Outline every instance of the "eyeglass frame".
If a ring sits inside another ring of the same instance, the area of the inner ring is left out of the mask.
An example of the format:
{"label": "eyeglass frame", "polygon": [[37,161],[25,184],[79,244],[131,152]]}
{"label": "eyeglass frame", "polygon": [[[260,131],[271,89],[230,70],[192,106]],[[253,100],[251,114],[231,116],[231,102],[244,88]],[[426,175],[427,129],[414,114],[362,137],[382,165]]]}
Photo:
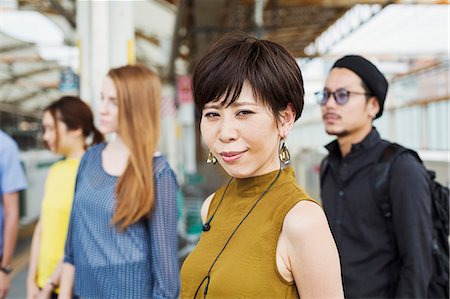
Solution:
{"label": "eyeglass frame", "polygon": [[[350,98],[350,94],[365,95],[367,99],[368,98],[372,96],[373,96],[373,94],[365,92],[349,91],[343,88],[339,88],[333,92],[331,92],[326,89],[319,91],[315,92],[314,94],[316,97],[316,101],[319,105],[324,106],[328,101],[331,95],[332,95],[336,103],[337,104],[341,106],[347,104]],[[346,100],[343,102],[338,100],[337,96],[335,95],[339,92],[345,92],[346,94]],[[323,94],[322,100],[319,100],[318,96],[319,94]],[[325,99],[325,93],[328,93],[327,97]]]}

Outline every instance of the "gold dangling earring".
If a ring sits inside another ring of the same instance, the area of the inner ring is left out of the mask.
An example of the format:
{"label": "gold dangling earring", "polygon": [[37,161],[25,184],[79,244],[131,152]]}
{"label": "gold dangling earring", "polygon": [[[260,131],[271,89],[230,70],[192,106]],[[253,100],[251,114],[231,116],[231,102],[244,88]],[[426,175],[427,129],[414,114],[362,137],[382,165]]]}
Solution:
{"label": "gold dangling earring", "polygon": [[209,164],[213,164],[213,165],[217,163],[217,159],[216,158],[211,151],[210,151],[207,157],[206,163]]}
{"label": "gold dangling earring", "polygon": [[280,142],[279,158],[282,163],[285,164],[285,165],[290,163],[290,154],[284,139],[283,137]]}

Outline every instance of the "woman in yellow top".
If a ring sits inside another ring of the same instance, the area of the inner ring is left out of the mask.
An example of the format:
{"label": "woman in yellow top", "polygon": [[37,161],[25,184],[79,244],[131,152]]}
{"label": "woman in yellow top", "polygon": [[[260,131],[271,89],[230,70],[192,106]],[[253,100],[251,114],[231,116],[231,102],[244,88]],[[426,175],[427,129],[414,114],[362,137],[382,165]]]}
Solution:
{"label": "woman in yellow top", "polygon": [[181,272],[181,298],[343,298],[343,293],[338,253],[324,213],[319,204],[305,193],[296,182],[292,168],[287,166],[289,162],[289,153],[284,141],[302,111],[304,92],[301,72],[293,56],[280,45],[269,41],[255,39],[243,33],[236,33],[227,36],[215,43],[207,55],[200,60],[193,74],[193,92],[196,105],[201,112],[201,131],[203,139],[210,150],[207,161],[213,164],[217,161],[231,177],[230,181],[206,199],[202,207],[203,231],[198,244],[184,262]]}
{"label": "woman in yellow top", "polygon": [[39,298],[55,298],[60,278],[64,248],[72,204],[76,176],[80,160],[88,144],[103,142],[103,135],[94,127],[93,115],[88,105],[76,97],[66,96],[52,103],[44,110],[42,123],[43,131],[43,139],[48,149],[57,154],[62,155],[65,159],[55,163],[50,169],[46,181],[44,197],[42,203],[41,216],[34,232],[31,250],[28,276],[27,281],[27,295],[28,299]]}

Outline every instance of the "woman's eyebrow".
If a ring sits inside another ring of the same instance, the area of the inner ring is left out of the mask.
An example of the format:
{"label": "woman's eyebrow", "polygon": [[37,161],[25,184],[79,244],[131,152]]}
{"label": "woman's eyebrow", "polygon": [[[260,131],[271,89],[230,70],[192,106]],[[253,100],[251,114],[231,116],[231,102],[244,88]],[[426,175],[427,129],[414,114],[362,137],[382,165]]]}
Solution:
{"label": "woman's eyebrow", "polygon": [[223,105],[215,103],[209,103],[204,105],[204,109],[208,109],[210,108],[215,109],[219,109],[222,105],[223,107]]}
{"label": "woman's eyebrow", "polygon": [[238,107],[240,106],[251,105],[255,106],[258,104],[254,102],[235,102],[231,105],[234,106]]}
{"label": "woman's eyebrow", "polygon": [[[225,106],[226,108],[226,105],[224,105],[221,103],[207,103],[209,104],[205,104],[204,109],[219,109]],[[248,105],[256,106],[257,104],[258,103],[250,102],[235,102],[230,106],[237,107]]]}

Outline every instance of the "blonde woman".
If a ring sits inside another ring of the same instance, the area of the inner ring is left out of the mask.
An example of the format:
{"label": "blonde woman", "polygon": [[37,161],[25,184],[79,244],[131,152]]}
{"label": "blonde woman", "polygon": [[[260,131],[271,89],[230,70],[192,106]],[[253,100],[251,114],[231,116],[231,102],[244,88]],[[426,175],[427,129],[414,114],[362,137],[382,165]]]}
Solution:
{"label": "blonde woman", "polygon": [[95,146],[86,152],[81,162],[76,185],[74,202],[66,245],[60,298],[69,298],[73,295],[83,298],[177,298],[179,290],[179,281],[177,251],[177,208],[176,195],[178,187],[175,176],[166,159],[157,150],[159,131],[160,95],[160,80],[152,71],[142,66],[125,66],[110,70],[104,81],[102,91],[102,101],[99,109],[100,115],[99,129],[103,134],[116,133],[116,137],[113,141]]}

